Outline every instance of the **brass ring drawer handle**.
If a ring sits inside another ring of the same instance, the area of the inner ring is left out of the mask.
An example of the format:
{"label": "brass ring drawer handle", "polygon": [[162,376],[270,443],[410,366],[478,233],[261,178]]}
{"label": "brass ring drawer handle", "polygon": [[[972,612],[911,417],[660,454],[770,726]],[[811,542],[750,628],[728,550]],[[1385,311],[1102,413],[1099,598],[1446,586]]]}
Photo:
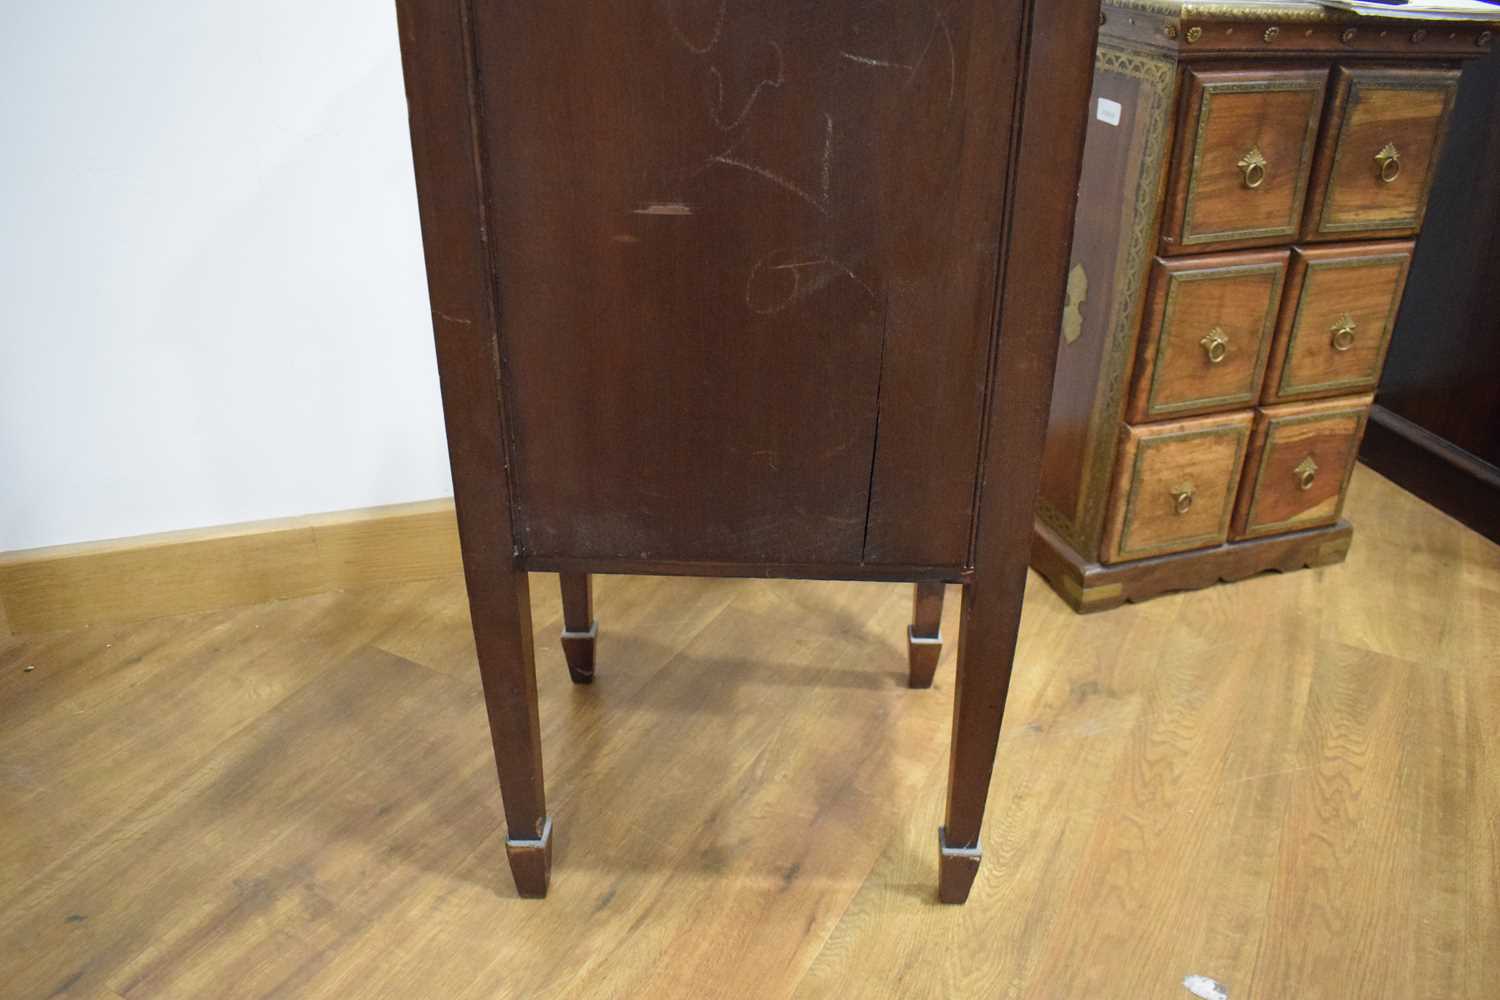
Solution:
{"label": "brass ring drawer handle", "polygon": [[1174,501],[1173,505],[1175,513],[1179,515],[1186,514],[1191,508],[1195,493],[1195,486],[1190,482],[1185,482],[1168,489]]}
{"label": "brass ring drawer handle", "polygon": [[1268,162],[1257,146],[1252,146],[1250,150],[1238,161],[1237,165],[1243,172],[1243,181],[1247,189],[1254,189],[1260,187],[1265,180]]}
{"label": "brass ring drawer handle", "polygon": [[1198,342],[1204,348],[1209,362],[1215,365],[1222,363],[1226,358],[1229,346],[1229,342],[1222,328],[1216,326]]}
{"label": "brass ring drawer handle", "polygon": [[1308,455],[1293,469],[1299,489],[1305,491],[1311,488],[1314,482],[1318,467],[1312,456]]}
{"label": "brass ring drawer handle", "polygon": [[1344,352],[1350,350],[1354,344],[1356,324],[1352,317],[1346,312],[1332,328],[1333,334],[1331,341],[1331,345],[1335,351]]}
{"label": "brass ring drawer handle", "polygon": [[1400,155],[1393,143],[1387,143],[1374,157],[1377,163],[1379,180],[1388,184],[1394,182],[1401,172]]}

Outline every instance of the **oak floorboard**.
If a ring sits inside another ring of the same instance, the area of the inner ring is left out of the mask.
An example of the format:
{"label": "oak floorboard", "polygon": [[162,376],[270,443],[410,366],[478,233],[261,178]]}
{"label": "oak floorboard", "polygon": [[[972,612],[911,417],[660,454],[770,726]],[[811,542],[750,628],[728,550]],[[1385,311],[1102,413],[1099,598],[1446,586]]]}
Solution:
{"label": "oak floorboard", "polygon": [[504,829],[460,575],[138,623],[0,639],[0,996],[237,997],[960,997],[1185,996],[1184,975],[1213,976],[1235,997],[1490,997],[1500,968],[1500,549],[1366,470],[1356,470],[1347,511],[1357,530],[1347,563],[1172,596],[1077,617],[1033,575],[982,842],[986,858],[966,907],[938,906],[934,893],[960,601],[945,602],[944,653],[931,691],[906,688],[907,588],[899,585],[598,577],[599,676],[590,688],[571,685],[562,659],[556,578],[542,573],[531,584],[549,807],[557,840],[549,899],[517,899],[504,862]]}

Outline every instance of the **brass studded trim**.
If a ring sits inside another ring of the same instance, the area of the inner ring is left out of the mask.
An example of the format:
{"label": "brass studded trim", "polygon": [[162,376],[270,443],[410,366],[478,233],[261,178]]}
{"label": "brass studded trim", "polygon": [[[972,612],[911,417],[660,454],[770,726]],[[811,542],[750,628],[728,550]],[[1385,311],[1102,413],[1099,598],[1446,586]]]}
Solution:
{"label": "brass studded trim", "polygon": [[1177,68],[1173,58],[1100,45],[1096,53],[1095,71],[1116,73],[1142,81],[1137,113],[1141,126],[1137,162],[1142,171],[1123,231],[1112,283],[1112,308],[1100,365],[1099,380],[1080,462],[1082,483],[1074,509],[1066,512],[1043,499],[1038,503],[1038,518],[1078,552],[1092,559],[1098,551],[1118,444],[1118,432],[1126,401],[1126,378],[1134,348],[1149,260],[1155,255],[1157,222],[1162,202],[1177,84]]}
{"label": "brass studded trim", "polygon": [[1217,21],[1268,21],[1310,23],[1339,23],[1352,19],[1355,15],[1341,13],[1312,2],[1300,2],[1296,0],[1231,0],[1227,2],[1215,2],[1211,0],[1107,0],[1107,6],[1170,17],[1195,18]]}

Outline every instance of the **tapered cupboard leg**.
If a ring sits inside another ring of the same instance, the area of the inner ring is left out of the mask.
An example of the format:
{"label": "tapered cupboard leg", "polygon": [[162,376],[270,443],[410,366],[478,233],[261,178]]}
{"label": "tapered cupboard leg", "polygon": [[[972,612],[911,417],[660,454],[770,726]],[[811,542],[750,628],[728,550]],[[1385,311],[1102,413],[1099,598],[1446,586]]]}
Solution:
{"label": "tapered cupboard leg", "polygon": [[540,898],[547,894],[552,852],[552,823],[546,809],[527,573],[508,569],[492,575],[482,589],[470,584],[471,602],[477,613],[482,606],[502,612],[491,617],[474,614],[476,649],[507,824],[506,853],[519,895]]}
{"label": "tapered cupboard leg", "polygon": [[939,830],[939,897],[945,903],[965,903],[981,861],[980,833],[1009,684],[1020,614],[1019,593],[1004,593],[1024,585],[1024,567],[1019,581],[998,587],[980,580],[963,587],[955,688],[955,708],[950,757],[949,786],[944,826]]}
{"label": "tapered cupboard leg", "polygon": [[598,628],[592,609],[592,576],[587,573],[560,573],[564,623],[561,641],[571,679],[576,684],[592,684],[595,668],[595,644]]}
{"label": "tapered cupboard leg", "polygon": [[909,688],[922,689],[931,687],[942,648],[941,621],[945,584],[941,582],[919,582],[914,585],[912,624],[908,627]]}

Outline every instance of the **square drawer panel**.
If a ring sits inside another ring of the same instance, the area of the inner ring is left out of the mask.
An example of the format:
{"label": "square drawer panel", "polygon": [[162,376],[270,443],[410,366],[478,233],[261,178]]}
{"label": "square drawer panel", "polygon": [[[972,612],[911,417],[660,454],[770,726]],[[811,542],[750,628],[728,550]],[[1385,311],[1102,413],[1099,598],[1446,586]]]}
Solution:
{"label": "square drawer panel", "polygon": [[1235,513],[1233,538],[1243,539],[1333,524],[1339,517],[1373,397],[1365,396],[1263,408],[1257,413],[1250,454]]}
{"label": "square drawer panel", "polygon": [[1414,235],[1420,229],[1459,80],[1457,69],[1420,69],[1342,66],[1337,69],[1328,124],[1313,179],[1304,238],[1313,239]]}
{"label": "square drawer panel", "polygon": [[1414,243],[1408,242],[1294,248],[1284,299],[1263,393],[1264,403],[1276,403],[1364,391],[1376,387],[1403,291]]}
{"label": "square drawer panel", "polygon": [[1124,426],[1101,561],[1110,563],[1221,544],[1226,538],[1252,425],[1252,412],[1243,412],[1147,426]]}
{"label": "square drawer panel", "polygon": [[1136,423],[1253,406],[1259,399],[1290,253],[1284,250],[1156,260],[1146,308],[1129,418]]}
{"label": "square drawer panel", "polygon": [[1163,250],[1168,254],[1292,242],[1301,228],[1304,204],[1328,72],[1326,68],[1290,70],[1189,70],[1163,236]]}

